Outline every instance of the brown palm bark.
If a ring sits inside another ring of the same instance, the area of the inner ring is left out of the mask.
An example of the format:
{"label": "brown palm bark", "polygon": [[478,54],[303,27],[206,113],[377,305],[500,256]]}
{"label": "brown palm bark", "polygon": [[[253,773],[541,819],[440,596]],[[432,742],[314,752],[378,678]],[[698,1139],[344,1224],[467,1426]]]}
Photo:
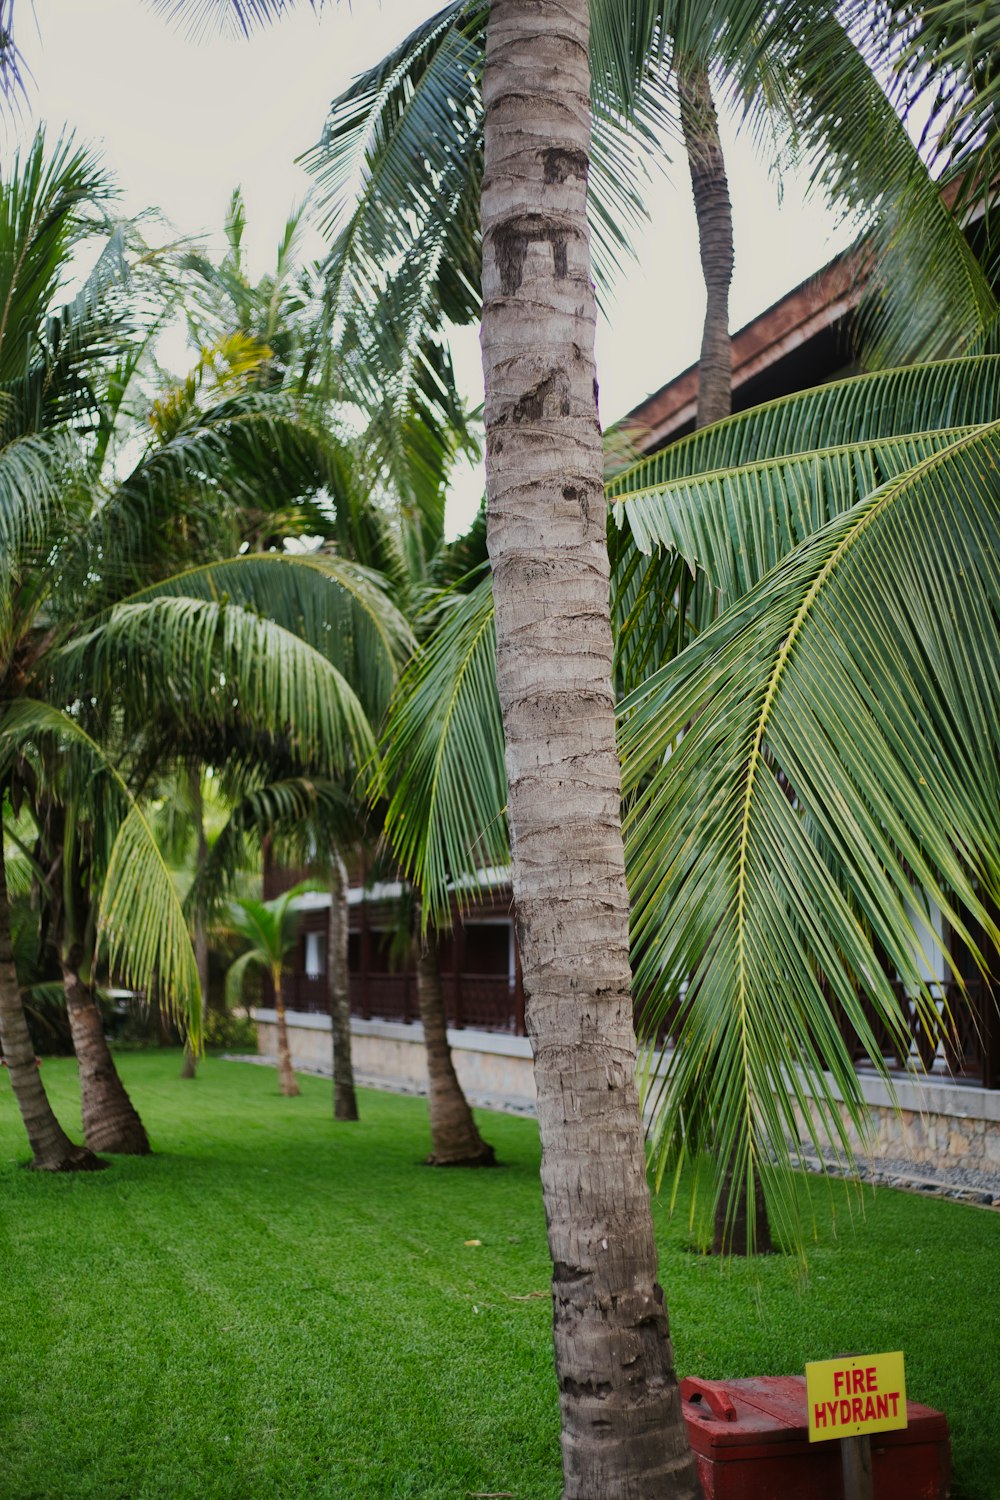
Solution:
{"label": "brown palm bark", "polygon": [[601,441],[593,352],[595,315],[586,211],[590,113],[587,0],[494,0],[490,13],[484,76],[485,158],[481,206],[483,238],[483,354],[486,395],[488,534],[496,612],[498,684],[505,730],[514,892],[543,1148],[542,1181],[553,1275],[553,1322],[566,1500],[694,1500],[701,1492],[683,1421],[663,1293],[659,1286],[635,1076],[636,1049],[630,989],[628,904],[621,833]]}
{"label": "brown palm bark", "polygon": [[752,1225],[749,1214],[749,1203],[745,1178],[741,1177],[739,1183],[735,1185],[732,1172],[727,1172],[715,1215],[712,1254],[719,1255],[771,1254],[774,1249],[761,1182],[757,1176],[754,1181],[754,1212]]}
{"label": "brown palm bark", "polygon": [[[202,1038],[204,1038],[207,1019],[209,972],[209,953],[208,936],[203,916],[199,913],[194,920],[194,950],[200,990]],[[201,870],[208,852],[205,834],[200,767],[192,767],[190,774],[190,787],[197,839],[196,852],[196,873]],[[181,1074],[182,1079],[195,1079],[197,1071],[198,1055],[188,1036],[186,1036]]]}
{"label": "brown palm bark", "polygon": [[63,984],[72,1039],[79,1067],[82,1119],[85,1141],[92,1151],[144,1156],[150,1152],[150,1144],[143,1124],[119,1076],[105,1036],[102,1018],[91,985],[81,974],[81,955],[75,946],[61,961]]}
{"label": "brown palm bark", "polygon": [[[697,428],[705,427],[732,414],[732,342],[729,329],[729,297],[735,257],[732,212],[724,156],[708,69],[697,59],[681,56],[676,67],[681,120],[697,220],[701,267],[706,290],[706,308],[699,365]],[[727,1172],[716,1209],[712,1253],[717,1254],[771,1253],[773,1246],[764,1198],[759,1180],[755,1180],[755,1208],[751,1236],[745,1182],[740,1183],[734,1203],[733,1173]]]}
{"label": "brown palm bark", "polygon": [[332,1038],[332,1062],[334,1093],[333,1105],[335,1121],[355,1121],[359,1118],[352,1063],[349,976],[348,876],[342,856],[335,850],[331,865],[331,900],[327,952],[327,979]]}
{"label": "brown palm bark", "polygon": [[433,935],[422,945],[417,962],[417,992],[427,1058],[429,1089],[429,1109],[432,1149],[427,1161],[429,1165],[479,1167],[496,1165],[494,1149],[480,1135],[456,1073],[448,1041],[437,942]]}
{"label": "brown palm bark", "polygon": [[0,1046],[33,1154],[31,1165],[34,1169],[57,1172],[100,1169],[107,1166],[86,1147],[75,1145],[65,1133],[55,1116],[45,1092],[27,1025],[13,958],[10,917],[2,839],[0,834]]}
{"label": "brown palm bark", "polygon": [[280,1092],[284,1097],[296,1097],[301,1092],[296,1080],[291,1059],[281,978],[281,968],[278,966],[272,970],[272,980],[274,989],[278,1054],[278,1068]]}
{"label": "brown palm bark", "polygon": [[687,155],[698,229],[701,264],[707,296],[699,367],[698,405],[696,426],[700,428],[722,419],[731,413],[732,347],[729,329],[729,296],[734,264],[732,210],[716,111],[707,68],[699,60],[682,56],[676,64],[681,123]]}

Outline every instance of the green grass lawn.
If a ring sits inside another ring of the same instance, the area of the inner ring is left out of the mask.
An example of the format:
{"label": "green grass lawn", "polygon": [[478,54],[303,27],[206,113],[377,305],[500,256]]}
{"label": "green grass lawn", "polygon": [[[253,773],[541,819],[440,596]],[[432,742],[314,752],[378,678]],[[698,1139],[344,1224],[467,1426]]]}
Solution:
{"label": "green grass lawn", "polygon": [[[283,1100],[273,1070],[208,1059],[194,1084],[180,1081],[178,1054],[121,1054],[120,1068],[149,1129],[154,1156],[118,1160],[103,1174],[47,1178],[18,1168],[28,1154],[5,1074],[0,1081],[0,1491],[1,1500],[212,1500],[275,1500],[280,1497],[458,1500],[469,1492],[508,1491],[519,1500],[556,1500],[560,1489],[555,1379],[551,1367],[547,1262],[535,1122],[501,1116],[479,1117],[505,1165],[492,1172],[434,1171],[420,1165],[428,1144],[423,1101],[365,1092],[360,1125],[333,1125],[328,1082],[305,1077],[301,1099]],[[689,1251],[686,1218],[656,1205],[659,1244],[680,1372],[712,1377],[801,1372],[805,1362],[843,1352],[905,1350],[909,1395],[946,1412],[952,1426],[956,1498],[994,1500],[1000,1495],[1000,1216],[972,1207],[881,1190],[859,1202],[834,1184],[837,1233],[831,1232],[829,1190],[809,1180],[819,1227],[805,1282],[784,1255],[728,1268]],[[45,1062],[44,1081],[65,1124],[79,1119],[74,1065],[62,1059]]]}

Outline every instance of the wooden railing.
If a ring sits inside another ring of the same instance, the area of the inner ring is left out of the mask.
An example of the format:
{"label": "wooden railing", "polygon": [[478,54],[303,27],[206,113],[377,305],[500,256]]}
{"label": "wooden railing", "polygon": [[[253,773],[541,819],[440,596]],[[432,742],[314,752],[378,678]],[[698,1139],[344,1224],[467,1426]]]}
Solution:
{"label": "wooden railing", "polygon": [[[519,1013],[515,990],[504,976],[464,974],[458,986],[451,975],[441,977],[447,1023],[456,1028],[466,1027],[501,1033],[523,1034],[523,1004]],[[351,1014],[363,1019],[377,1019],[409,1023],[419,1020],[415,975],[406,971],[393,974],[350,975]],[[285,978],[285,1000],[287,1009],[314,1013],[327,1013],[329,1006],[326,979],[293,974]]]}
{"label": "wooden railing", "polygon": [[[944,987],[942,997],[948,1004],[952,1022],[943,1039],[930,1037],[901,986],[894,986],[905,1028],[902,1045],[895,1040],[867,1002],[861,1002],[887,1066],[892,1071],[912,1070],[922,1063],[932,1074],[991,1089],[1000,1088],[1000,1015],[996,990],[981,981],[970,981],[964,995],[954,984]],[[519,986],[515,991],[505,976],[463,974],[457,984],[453,975],[441,976],[448,1025],[502,1033],[524,1034],[523,1002]],[[407,972],[350,976],[351,1011],[360,1018],[412,1023],[419,1019],[415,974]],[[328,1008],[326,977],[286,976],[287,1009],[326,1014]],[[838,1007],[838,1023],[852,1059],[863,1069],[869,1062],[857,1036]],[[668,1043],[673,1026],[659,1027],[658,1040]]]}

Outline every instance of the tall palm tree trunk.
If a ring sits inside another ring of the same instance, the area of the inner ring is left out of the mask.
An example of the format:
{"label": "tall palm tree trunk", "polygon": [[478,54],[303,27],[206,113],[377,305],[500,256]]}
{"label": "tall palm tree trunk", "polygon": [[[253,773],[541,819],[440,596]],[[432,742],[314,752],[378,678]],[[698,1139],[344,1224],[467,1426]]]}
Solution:
{"label": "tall palm tree trunk", "polygon": [[95,1170],[107,1166],[85,1147],[76,1146],[65,1133],[54,1115],[41,1079],[23,1008],[13,957],[10,917],[2,839],[0,831],[0,1046],[33,1154],[32,1167],[38,1170],[57,1171]]}
{"label": "tall palm tree trunk", "polygon": [[131,1155],[149,1154],[150,1145],[143,1123],[120,1079],[105,1036],[102,1018],[91,986],[80,973],[80,951],[75,946],[61,962],[63,984],[72,1039],[80,1074],[82,1119],[85,1141],[92,1150]]}
{"label": "tall palm tree trunk", "polygon": [[553,1318],[566,1500],[694,1500],[701,1492],[680,1409],[665,1302],[659,1286],[635,1076],[636,1049],[630,989],[628,900],[622,849],[601,447],[593,353],[595,313],[586,212],[590,108],[587,0],[494,0],[489,17],[484,78],[485,158],[481,209],[483,236],[483,354],[486,394],[488,532],[496,610],[497,672],[505,732],[515,903],[538,1097],[544,1202],[553,1267]]}
{"label": "tall palm tree trunk", "polygon": [[[199,983],[201,1007],[201,1031],[204,1039],[207,1019],[209,975],[209,951],[208,936],[203,915],[199,914],[195,917],[194,930],[194,951]],[[191,769],[191,790],[197,837],[196,860],[196,873],[201,870],[208,853],[205,831],[200,766]],[[196,1077],[198,1059],[196,1050],[188,1037],[185,1041],[181,1078],[192,1079]]]}
{"label": "tall palm tree trunk", "polygon": [[331,900],[327,952],[327,975],[329,1006],[331,1020],[334,1097],[334,1119],[340,1121],[355,1121],[359,1118],[352,1065],[349,971],[348,877],[346,867],[339,851],[334,851],[331,866]]}
{"label": "tall palm tree trunk", "polygon": [[707,297],[699,369],[697,427],[704,427],[729,415],[731,411],[732,347],[729,326],[729,295],[734,263],[732,210],[717,117],[707,68],[699,61],[682,55],[676,64],[681,123],[688,160],[699,238],[700,256]]}
{"label": "tall palm tree trunk", "polygon": [[281,965],[272,968],[272,979],[274,991],[277,1035],[279,1084],[281,1094],[286,1097],[296,1097],[301,1092],[296,1080],[292,1065],[286,1020],[286,1013],[282,988]]}
{"label": "tall palm tree trunk", "polygon": [[495,1166],[495,1151],[480,1135],[455,1070],[447,1034],[437,941],[433,934],[421,947],[417,962],[417,992],[427,1058],[429,1089],[429,1109],[432,1149],[428,1164],[438,1166]]}
{"label": "tall palm tree trunk", "polygon": [[[725,163],[708,69],[695,58],[681,56],[676,66],[681,119],[697,220],[701,266],[706,290],[706,309],[698,371],[699,378],[696,428],[702,428],[730,415],[732,407],[732,342],[729,329],[729,297],[735,257],[732,212]],[[751,1247],[758,1253],[769,1253],[774,1249],[760,1180],[755,1178],[753,1219],[750,1223],[746,1180],[734,1187],[732,1172],[727,1172],[715,1213],[712,1253],[746,1255]]]}

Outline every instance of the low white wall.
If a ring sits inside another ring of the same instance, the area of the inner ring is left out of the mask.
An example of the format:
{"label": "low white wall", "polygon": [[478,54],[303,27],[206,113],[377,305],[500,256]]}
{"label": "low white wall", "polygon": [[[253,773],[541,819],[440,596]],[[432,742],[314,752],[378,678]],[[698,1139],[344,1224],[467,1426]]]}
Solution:
{"label": "low white wall", "polygon": [[[448,1038],[458,1079],[469,1099],[480,1106],[533,1110],[536,1098],[528,1038],[468,1029],[448,1029]],[[417,1092],[427,1092],[427,1072],[422,1025],[352,1018],[352,1061],[357,1080]],[[328,1073],[333,1069],[330,1017],[321,1014],[287,1013],[290,1051],[295,1065]],[[255,1012],[260,1053],[276,1058],[276,1020],[273,1010],[260,1009]]]}
{"label": "low white wall", "polygon": [[[933,1078],[894,1080],[898,1111],[884,1082],[872,1076],[861,1075],[860,1083],[878,1133],[877,1155],[903,1157],[932,1166],[952,1165],[990,1171],[1000,1170],[1000,1093]],[[466,1029],[448,1030],[448,1037],[458,1078],[471,1101],[481,1106],[533,1111],[536,1097],[528,1038]],[[421,1024],[408,1024],[352,1018],[352,1061],[359,1082],[425,1093],[428,1079]],[[301,1068],[331,1073],[332,1060],[330,1017],[318,1014],[289,1013],[287,1019],[293,1063]],[[255,1013],[260,1051],[264,1056],[277,1056],[274,1010],[260,1009]]]}

